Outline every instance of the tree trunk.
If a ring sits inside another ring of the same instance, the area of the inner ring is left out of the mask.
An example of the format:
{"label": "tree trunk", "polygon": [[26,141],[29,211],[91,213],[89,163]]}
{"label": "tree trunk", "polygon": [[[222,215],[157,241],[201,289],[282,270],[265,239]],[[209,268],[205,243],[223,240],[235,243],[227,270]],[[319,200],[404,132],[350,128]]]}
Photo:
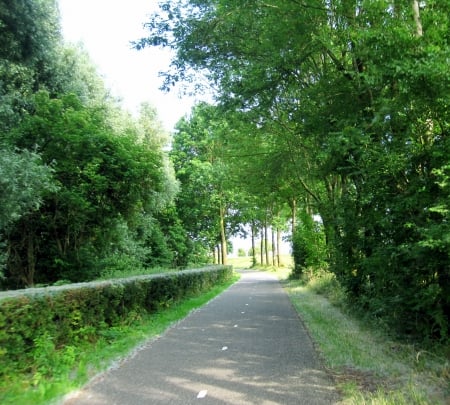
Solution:
{"label": "tree trunk", "polygon": [[34,235],[31,231],[26,237],[26,241],[27,247],[26,246],[27,254],[26,273],[23,277],[27,287],[32,287],[34,284],[35,267],[36,261],[35,256]]}
{"label": "tree trunk", "polygon": [[417,0],[413,0],[412,3],[413,13],[416,29],[416,34],[415,32],[416,37],[422,37],[423,35],[423,29],[420,17],[420,12],[419,1]]}
{"label": "tree trunk", "polygon": [[281,232],[279,228],[277,227],[276,231],[277,233],[277,263],[278,267],[282,267],[280,266],[282,265],[280,252],[281,244]]}
{"label": "tree trunk", "polygon": [[252,253],[252,264],[253,268],[257,264],[255,247],[255,225],[254,221],[252,221],[251,228],[251,235]]}
{"label": "tree trunk", "polygon": [[290,205],[291,207],[291,231],[292,239],[295,233],[296,219],[296,200],[294,199],[293,198]]}
{"label": "tree trunk", "polygon": [[264,239],[265,249],[266,265],[269,265],[269,257],[268,240],[268,232],[267,223],[265,223],[264,226]]}
{"label": "tree trunk", "polygon": [[216,245],[217,255],[217,264],[221,264],[221,245],[219,244]]}
{"label": "tree trunk", "polygon": [[273,227],[271,228],[272,244],[272,265],[275,267],[277,267],[276,259],[277,257],[277,246],[275,242],[275,231]]}
{"label": "tree trunk", "polygon": [[260,251],[261,265],[264,265],[264,228],[262,227],[260,231],[260,239],[261,237],[260,246]]}
{"label": "tree trunk", "polygon": [[218,264],[218,255],[217,248],[218,247],[214,246],[212,251],[213,257],[213,262],[214,264]]}
{"label": "tree trunk", "polygon": [[222,264],[225,265],[227,264],[227,243],[225,225],[225,210],[221,205],[220,210],[220,222],[221,242],[221,243]]}

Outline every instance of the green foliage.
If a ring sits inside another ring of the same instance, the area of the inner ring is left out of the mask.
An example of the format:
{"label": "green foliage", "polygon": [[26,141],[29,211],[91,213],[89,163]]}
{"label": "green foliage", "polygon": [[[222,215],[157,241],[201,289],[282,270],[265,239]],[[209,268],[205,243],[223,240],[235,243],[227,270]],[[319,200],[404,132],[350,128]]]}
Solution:
{"label": "green foliage", "polygon": [[[213,84],[222,107],[243,118],[240,123],[228,119],[228,129],[221,144],[233,144],[233,152],[240,151],[252,185],[245,190],[256,199],[248,198],[253,224],[269,221],[281,196],[292,207],[319,213],[322,220],[330,267],[352,301],[374,317],[381,317],[401,334],[416,338],[448,339],[450,331],[448,228],[449,104],[449,2],[369,2],[353,3],[345,1],[306,3],[280,1],[247,3],[225,0],[214,2],[182,0],[161,4],[161,12],[148,23],[149,35],[136,46],[169,46],[176,50],[171,71],[166,72],[166,87],[178,81],[193,82],[199,71]],[[296,260],[302,268],[308,258],[321,256],[310,251],[314,245],[307,234],[296,233]],[[193,140],[193,146],[203,147],[201,141]],[[286,170],[290,175],[273,176]]]}
{"label": "green foliage", "polygon": [[[0,147],[0,187],[2,191],[0,198],[0,236],[8,232],[9,228],[21,217],[39,209],[43,202],[44,195],[49,192],[55,192],[58,188],[52,178],[53,171],[49,166],[43,165],[39,155],[25,150],[21,152],[15,152],[7,148]],[[6,246],[0,239],[0,282],[2,281],[4,267],[8,257]]]}
{"label": "green foliage", "polygon": [[226,240],[235,230],[233,216],[237,195],[233,186],[233,174],[224,156],[227,146],[224,139],[224,135],[228,129],[228,123],[215,106],[201,103],[194,107],[190,119],[181,119],[177,125],[177,131],[174,135],[173,147],[170,156],[173,162],[176,175],[181,185],[181,189],[177,199],[178,212],[183,225],[193,240],[198,245],[198,252],[206,248],[211,250],[220,243],[225,252],[227,247]]}
{"label": "green foliage", "polygon": [[[98,74],[96,66],[83,46],[79,44],[75,45],[65,44],[56,48],[55,63],[55,68],[52,74],[52,79],[54,89],[53,93],[60,95],[67,94],[74,94],[79,98],[83,105],[90,106],[115,106],[115,102],[111,98],[100,75]],[[113,111],[110,111],[110,115],[113,115]]]}
{"label": "green foliage", "polygon": [[238,257],[246,257],[247,255],[246,251],[244,250],[246,249],[240,248],[239,248],[237,253],[238,255]]}
{"label": "green foliage", "polygon": [[29,285],[35,282],[51,282],[61,278],[77,281],[89,279],[96,276],[86,274],[84,269],[93,268],[97,258],[108,254],[115,237],[113,231],[117,230],[118,221],[133,222],[140,210],[145,210],[148,216],[156,213],[161,205],[157,197],[165,193],[163,187],[162,152],[151,148],[149,144],[142,144],[133,133],[118,135],[105,123],[105,111],[83,106],[77,97],[70,95],[57,99],[51,99],[47,93],[40,92],[35,97],[35,113],[27,118],[12,132],[15,143],[22,148],[38,148],[43,161],[53,167],[53,175],[58,185],[58,192],[48,193],[39,210],[22,217],[8,233],[8,242],[15,254],[9,257],[8,269],[11,280]]}
{"label": "green foliage", "polygon": [[1,182],[5,192],[0,199],[0,265],[6,262],[5,277],[0,279],[2,288],[13,288],[52,283],[58,280],[80,281],[94,279],[110,265],[109,272],[126,271],[128,267],[141,268],[151,265],[182,266],[189,261],[189,243],[175,211],[170,220],[161,225],[157,216],[172,205],[179,188],[172,166],[164,149],[169,145],[169,137],[157,118],[155,109],[147,104],[142,106],[139,118],[134,119],[110,97],[100,76],[85,50],[81,46],[65,45],[62,40],[56,0],[19,0],[15,2],[0,0],[0,104]]}
{"label": "green foliage", "polygon": [[39,89],[47,89],[53,92],[56,88],[54,80],[55,66],[54,62],[57,58],[57,49],[61,42],[58,14],[55,0],[20,0],[12,2],[7,0],[1,0],[0,5],[0,34],[2,41],[0,48],[0,131],[8,130],[18,123],[25,112],[31,108],[29,97]]}
{"label": "green foliage", "polygon": [[[63,369],[71,369],[74,365],[74,347],[95,343],[100,337],[113,336],[115,330],[126,321],[144,314],[165,308],[184,298],[210,289],[214,286],[230,279],[232,274],[232,267],[216,266],[200,269],[173,273],[134,277],[115,281],[40,289],[28,290],[16,293],[17,297],[1,297],[0,316],[0,374],[1,378],[0,393],[7,389],[9,379],[18,374],[29,374],[33,376],[32,384],[38,385],[42,379],[57,375]],[[63,351],[64,362],[60,362]]]}
{"label": "green foliage", "polygon": [[59,38],[57,9],[54,0],[44,0],[40,1],[28,0],[20,0],[13,2],[2,0],[0,4],[0,35],[4,38],[0,52],[0,58],[14,61],[27,62],[34,62],[46,56],[46,51],[54,47],[54,44]]}
{"label": "green foliage", "polygon": [[296,229],[292,242],[294,265],[292,276],[298,279],[307,268],[314,269],[317,271],[326,267],[326,259],[327,255],[326,251],[325,236],[322,225],[318,222],[307,212],[303,212],[295,229]]}
{"label": "green foliage", "polygon": [[171,258],[172,262],[170,267],[175,268],[185,268],[190,263],[201,263],[192,256],[192,242],[187,233],[179,217],[176,205],[168,206],[169,207],[157,214],[157,219],[164,236],[164,240],[168,249],[172,252]]}
{"label": "green foliage", "polygon": [[5,231],[7,227],[22,216],[31,211],[37,210],[41,206],[44,194],[57,189],[52,180],[52,171],[51,167],[43,165],[39,155],[25,150],[21,152],[15,152],[8,149],[0,148],[0,187],[2,190],[0,197],[0,232]]}

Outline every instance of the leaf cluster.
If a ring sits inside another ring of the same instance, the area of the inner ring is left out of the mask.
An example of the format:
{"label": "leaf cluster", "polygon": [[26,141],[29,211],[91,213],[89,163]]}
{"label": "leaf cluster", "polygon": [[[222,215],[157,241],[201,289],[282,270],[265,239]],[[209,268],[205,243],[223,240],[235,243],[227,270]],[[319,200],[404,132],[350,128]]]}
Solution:
{"label": "leaf cluster", "polygon": [[65,354],[68,365],[75,366],[70,356],[74,356],[76,348],[94,344],[100,339],[104,338],[114,340],[114,330],[125,325],[137,318],[167,308],[182,299],[210,290],[213,286],[230,280],[232,273],[231,267],[221,266],[210,267],[156,275],[142,276],[112,281],[107,281],[41,289],[31,289],[9,293],[9,297],[1,297],[0,316],[0,348],[0,373],[1,377],[0,398],[9,389],[9,385],[20,375],[24,381],[28,375],[28,384],[38,386],[41,380],[57,377],[58,368],[55,369],[52,359],[57,357],[55,352]]}
{"label": "leaf cluster", "polygon": [[[62,280],[80,281],[92,279],[102,273],[106,264],[122,266],[126,263],[143,268],[153,265],[179,266],[188,262],[188,240],[172,207],[179,187],[166,151],[169,139],[151,106],[143,104],[139,118],[133,118],[109,95],[101,78],[83,47],[65,44],[62,39],[56,2],[52,0],[21,0],[16,2],[0,1],[0,32],[4,40],[0,48],[0,151],[2,196],[0,200],[0,253],[2,268],[1,288],[14,288],[42,283],[46,284]],[[169,218],[164,224],[159,222],[166,214]]]}
{"label": "leaf cluster", "polygon": [[[404,336],[447,340],[450,332],[449,269],[447,212],[448,188],[449,78],[448,74],[449,38],[448,4],[434,1],[418,2],[277,1],[185,1],[162,7],[161,17],[154,19],[149,27],[148,46],[156,34],[167,39],[166,44],[176,50],[171,71],[166,72],[166,85],[181,80],[193,80],[197,72],[204,73],[216,90],[220,106],[243,118],[245,125],[227,117],[228,129],[222,136],[222,145],[232,145],[231,157],[241,150],[242,166],[252,172],[246,191],[255,220],[255,206],[272,210],[274,202],[280,199],[294,208],[298,202],[299,211],[321,216],[328,264],[352,300],[373,317],[381,317]],[[236,169],[236,159],[229,158],[227,164]],[[303,239],[304,251],[314,242]]]}

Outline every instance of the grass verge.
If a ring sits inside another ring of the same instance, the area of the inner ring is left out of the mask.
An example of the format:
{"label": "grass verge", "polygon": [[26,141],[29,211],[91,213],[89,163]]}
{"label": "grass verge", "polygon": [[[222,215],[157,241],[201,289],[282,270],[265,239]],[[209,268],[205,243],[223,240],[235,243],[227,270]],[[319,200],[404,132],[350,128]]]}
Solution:
{"label": "grass verge", "polygon": [[[342,395],[342,405],[362,405],[366,404],[379,405],[450,405],[450,364],[448,348],[439,347],[434,350],[421,350],[414,345],[402,343],[392,339],[384,332],[366,324],[350,313],[342,310],[343,298],[332,277],[325,276],[325,280],[312,279],[309,284],[286,279],[286,271],[282,269],[283,284],[294,306],[304,322],[326,367],[333,376]],[[329,299],[315,292],[326,291]]]}
{"label": "grass verge", "polygon": [[[231,265],[235,268],[252,268],[252,263],[253,261],[251,256],[246,256],[242,257],[229,257],[227,260],[227,264]],[[291,255],[287,254],[281,254],[280,259],[281,264],[280,267],[282,269],[286,269],[290,270],[293,264],[293,260]],[[265,265],[263,266],[258,262],[255,268],[262,269],[275,269],[275,267],[270,265]],[[259,262],[259,254],[257,259]]]}
{"label": "grass verge", "polygon": [[157,337],[173,324],[185,317],[193,310],[203,305],[222,292],[239,279],[239,274],[234,274],[233,278],[227,282],[216,286],[207,292],[178,302],[165,309],[153,314],[132,314],[125,323],[117,327],[106,329],[95,342],[81,341],[75,346],[56,348],[49,342],[35,342],[43,346],[39,348],[40,358],[36,360],[39,365],[36,369],[30,370],[30,374],[9,376],[8,384],[2,384],[3,388],[0,392],[0,404],[5,405],[11,404],[32,405],[40,405],[61,402],[64,395],[81,387],[95,375],[111,367],[114,363],[127,356],[137,347],[150,339]]}

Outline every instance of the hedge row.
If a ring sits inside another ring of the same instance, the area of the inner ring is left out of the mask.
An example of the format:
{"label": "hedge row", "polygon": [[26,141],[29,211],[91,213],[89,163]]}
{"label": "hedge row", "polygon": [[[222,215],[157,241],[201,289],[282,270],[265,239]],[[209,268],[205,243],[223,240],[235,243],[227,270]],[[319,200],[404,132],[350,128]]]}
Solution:
{"label": "hedge row", "polygon": [[230,278],[233,269],[229,266],[212,266],[206,268],[99,282],[74,284],[67,286],[39,288],[17,291],[12,294],[0,293],[0,379],[11,371],[17,372],[20,366],[24,372],[32,360],[36,345],[44,339],[50,340],[56,349],[69,345],[75,345],[82,340],[95,341],[100,333],[111,327],[120,325],[133,313],[153,312],[187,296],[204,291]]}

